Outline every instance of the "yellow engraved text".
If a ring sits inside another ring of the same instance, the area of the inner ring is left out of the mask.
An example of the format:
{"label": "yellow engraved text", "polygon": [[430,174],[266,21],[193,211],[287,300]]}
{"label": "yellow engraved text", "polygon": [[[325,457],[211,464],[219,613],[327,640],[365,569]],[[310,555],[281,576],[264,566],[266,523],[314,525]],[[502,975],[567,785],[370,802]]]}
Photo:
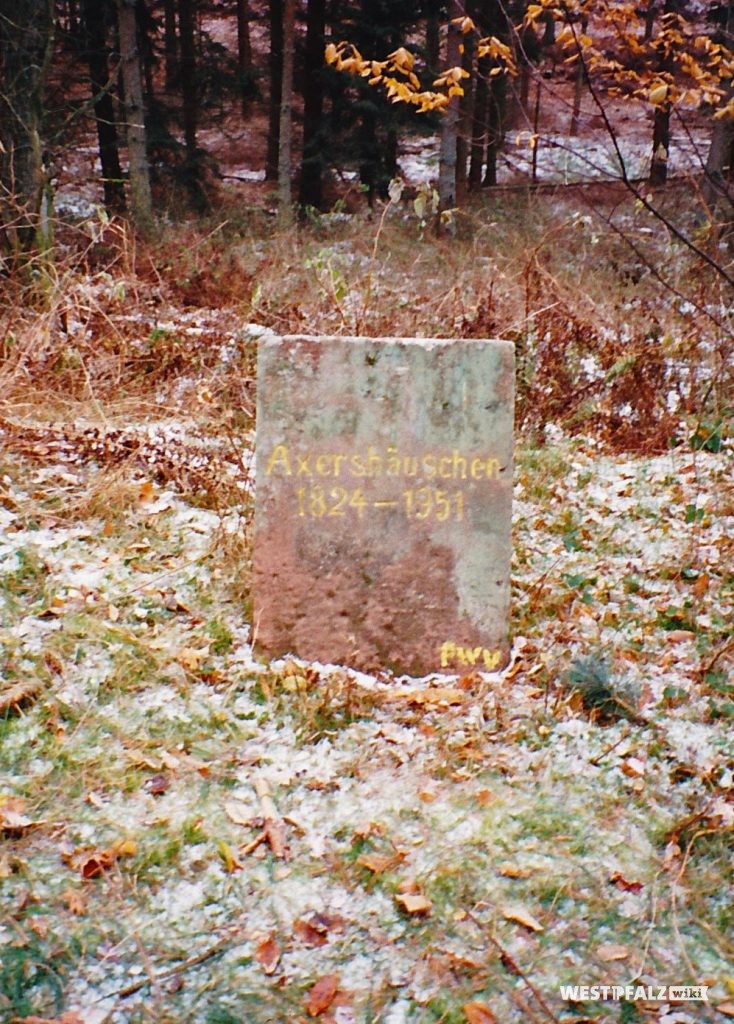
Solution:
{"label": "yellow engraved text", "polygon": [[372,445],[357,451],[332,452],[314,451],[292,451],[286,443],[275,445],[266,462],[266,475],[320,479],[343,480],[368,478],[374,480],[385,478],[422,478],[427,481],[488,481],[501,479],[504,468],[496,457],[483,455],[464,455],[456,448],[451,453],[428,451],[419,456],[401,452],[394,444],[382,448]]}
{"label": "yellow engraved text", "polygon": [[465,668],[478,668],[491,671],[499,665],[502,657],[501,651],[480,646],[472,647],[465,647],[452,641],[444,641],[440,648],[440,663],[442,668],[456,667]]}

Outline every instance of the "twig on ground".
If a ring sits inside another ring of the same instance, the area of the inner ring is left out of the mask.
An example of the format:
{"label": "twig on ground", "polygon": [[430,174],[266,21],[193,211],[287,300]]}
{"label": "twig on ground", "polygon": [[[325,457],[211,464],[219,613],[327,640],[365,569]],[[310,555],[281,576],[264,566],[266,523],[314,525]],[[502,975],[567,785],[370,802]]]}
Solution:
{"label": "twig on ground", "polygon": [[508,972],[520,978],[532,994],[548,1018],[555,1024],[560,1024],[558,1017],[552,1011],[536,986],[519,966],[516,961],[504,948],[501,944],[470,911],[466,911],[467,917],[484,933],[491,944],[499,952],[501,963]]}
{"label": "twig on ground", "polygon": [[265,836],[275,857],[281,859],[287,859],[288,849],[286,839],[286,832],[285,825],[273,801],[268,782],[261,777],[255,780],[254,787],[260,802],[264,821],[263,830]]}
{"label": "twig on ground", "polygon": [[222,939],[209,949],[198,955],[187,960],[173,968],[151,977],[147,977],[137,982],[131,984],[119,990],[113,994],[116,998],[126,998],[136,993],[154,982],[157,984],[182,973],[209,960],[225,949],[234,940],[235,936],[229,936]]}
{"label": "twig on ground", "polygon": [[619,738],[614,743],[607,747],[598,755],[589,761],[590,765],[598,766],[603,759],[627,739],[630,733],[630,729],[624,728]]}

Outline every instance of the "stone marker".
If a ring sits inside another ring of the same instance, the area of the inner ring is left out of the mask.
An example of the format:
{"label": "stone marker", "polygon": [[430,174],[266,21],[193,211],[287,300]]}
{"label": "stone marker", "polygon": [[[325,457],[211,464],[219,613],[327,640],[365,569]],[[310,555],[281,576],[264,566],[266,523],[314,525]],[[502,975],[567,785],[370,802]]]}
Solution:
{"label": "stone marker", "polygon": [[310,660],[348,665],[366,671],[388,669],[416,676],[435,671],[453,673],[497,669],[507,663],[510,577],[514,366],[513,344],[497,341],[286,336],[264,338],[259,342],[254,559],[254,632],[256,651],[270,657],[292,654]]}

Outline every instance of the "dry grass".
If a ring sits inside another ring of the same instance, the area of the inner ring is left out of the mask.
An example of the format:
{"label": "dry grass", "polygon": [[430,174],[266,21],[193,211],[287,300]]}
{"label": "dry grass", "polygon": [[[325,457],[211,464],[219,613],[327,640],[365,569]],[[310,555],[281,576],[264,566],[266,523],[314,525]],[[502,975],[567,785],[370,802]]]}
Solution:
{"label": "dry grass", "polygon": [[[248,320],[280,332],[476,338],[499,336],[515,341],[518,367],[518,425],[539,440],[548,421],[572,432],[596,433],[617,449],[652,451],[695,437],[701,447],[715,446],[731,433],[734,386],[734,328],[729,320],[728,301],[714,279],[623,197],[610,191],[549,198],[516,194],[481,200],[463,220],[459,237],[437,239],[417,221],[410,205],[394,203],[380,221],[357,214],[346,221],[324,216],[284,232],[227,208],[208,224],[167,228],[156,242],[143,246],[118,222],[90,224],[73,235],[61,230],[57,262],[47,263],[24,284],[4,284],[5,322],[0,325],[2,410],[17,421],[89,422],[105,430],[134,422],[175,417],[227,444],[254,424],[255,344],[241,332]],[[616,233],[588,214],[591,204],[616,223]]]}

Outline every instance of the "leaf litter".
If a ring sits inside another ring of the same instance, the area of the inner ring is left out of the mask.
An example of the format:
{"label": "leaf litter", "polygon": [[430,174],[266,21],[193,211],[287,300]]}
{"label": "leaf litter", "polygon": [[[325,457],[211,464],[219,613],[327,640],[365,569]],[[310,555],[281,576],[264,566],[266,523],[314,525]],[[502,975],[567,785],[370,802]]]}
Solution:
{"label": "leaf litter", "polygon": [[[85,462],[38,467],[23,454],[4,456],[0,546],[3,679],[0,690],[0,825],[3,829],[0,1010],[11,1012],[15,980],[26,985],[35,1015],[59,1020],[51,974],[61,982],[63,1011],[87,1024],[148,1021],[150,1000],[170,1019],[200,1022],[296,1020],[413,1022],[579,1020],[579,1009],[561,999],[559,984],[627,983],[631,976],[656,984],[706,983],[724,1015],[731,1004],[731,859],[734,753],[732,734],[732,453],[675,451],[646,460],[609,455],[593,442],[553,436],[544,449],[520,451],[515,504],[513,658],[505,673],[415,680],[369,676],[289,658],[264,667],[252,657],[249,632],[228,547],[248,519],[246,507],[199,508],[171,483],[161,488],[130,467],[139,500],[116,513],[64,519],[46,498],[61,484],[68,499],[82,496],[101,469]],[[596,705],[576,688],[592,677],[620,700]],[[589,1020],[616,1022],[618,1006],[587,1003]],[[689,1003],[681,1020],[714,1021],[714,1008]],[[640,1019],[665,1021],[663,1005],[640,1008]]]}

